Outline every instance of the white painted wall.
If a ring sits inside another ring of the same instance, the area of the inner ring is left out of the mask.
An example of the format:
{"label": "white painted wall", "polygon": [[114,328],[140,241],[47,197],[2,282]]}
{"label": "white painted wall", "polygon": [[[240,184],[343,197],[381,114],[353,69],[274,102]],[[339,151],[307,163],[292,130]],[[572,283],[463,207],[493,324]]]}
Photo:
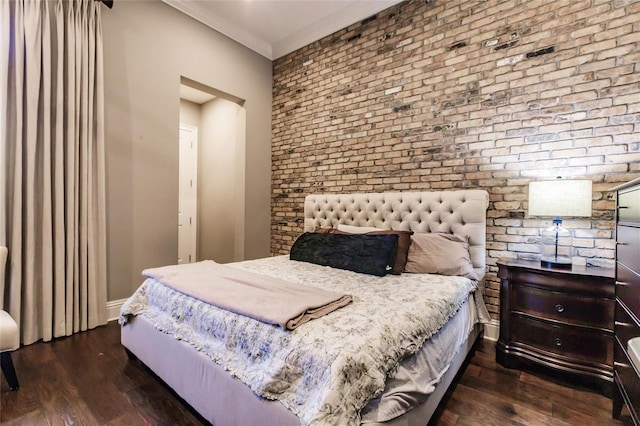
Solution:
{"label": "white painted wall", "polygon": [[199,232],[198,251],[200,259],[211,259],[221,263],[242,260],[243,238],[235,238],[243,233],[241,223],[243,216],[237,213],[244,210],[243,199],[244,186],[241,180],[244,169],[243,161],[244,143],[240,138],[238,122],[241,118],[243,108],[234,103],[220,98],[217,98],[201,106],[202,141],[199,154],[199,185],[198,226]]}

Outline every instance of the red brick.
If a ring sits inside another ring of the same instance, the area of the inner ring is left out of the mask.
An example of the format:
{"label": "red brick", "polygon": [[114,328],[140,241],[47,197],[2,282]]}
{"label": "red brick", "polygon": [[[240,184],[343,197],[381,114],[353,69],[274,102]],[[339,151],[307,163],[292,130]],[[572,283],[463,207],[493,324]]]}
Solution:
{"label": "red brick", "polygon": [[[495,275],[496,257],[515,257],[536,253],[537,245],[531,243],[543,221],[509,217],[513,214],[525,214],[528,181],[562,175],[570,177],[589,177],[594,183],[594,220],[572,221],[578,242],[577,258],[613,264],[612,223],[614,204],[602,195],[613,185],[640,176],[640,121],[640,82],[639,78],[640,2],[625,5],[604,1],[469,2],[454,0],[441,4],[408,1],[394,6],[395,19],[383,12],[364,26],[359,23],[273,62],[274,87],[272,125],[272,254],[285,253],[302,229],[299,218],[305,193],[404,190],[435,190],[474,187],[488,190],[492,203],[488,212],[487,251],[488,274],[486,303],[494,318],[499,311],[499,281]],[[527,54],[552,45],[554,52],[528,58]],[[385,96],[385,89],[402,86],[402,90]],[[355,43],[347,41],[356,31],[362,35]]]}

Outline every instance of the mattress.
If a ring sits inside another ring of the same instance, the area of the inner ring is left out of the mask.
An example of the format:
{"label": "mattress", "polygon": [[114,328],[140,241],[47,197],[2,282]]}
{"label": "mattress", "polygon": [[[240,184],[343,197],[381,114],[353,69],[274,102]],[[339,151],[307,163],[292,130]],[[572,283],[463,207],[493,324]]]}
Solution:
{"label": "mattress", "polygon": [[[187,343],[213,360],[263,398],[277,400],[300,418],[302,424],[379,422],[397,417],[425,398],[448,368],[449,361],[476,322],[475,303],[466,303],[469,296],[475,294],[475,282],[461,277],[428,276],[424,274],[405,274],[381,278],[288,260],[287,255],[272,258],[236,263],[235,267],[324,288],[344,290],[345,283],[354,300],[354,304],[301,327],[301,331],[280,332],[272,326],[262,327],[253,320],[232,315],[225,320],[216,319],[217,312],[202,313],[199,301],[176,302],[185,295],[175,295],[148,280],[123,307],[121,321],[125,325],[131,315],[142,315],[157,329]],[[364,381],[351,381],[336,376],[335,365],[314,364],[307,359],[303,364],[291,363],[292,359],[321,357],[324,351],[329,358],[335,357],[335,346],[348,346],[349,357],[358,357],[361,345],[375,339],[371,324],[376,323],[383,328],[400,321],[393,313],[390,301],[413,302],[414,312],[397,313],[406,323],[419,322],[420,334],[414,334],[411,328],[400,328],[402,337],[397,339],[393,332],[382,338],[399,340],[389,345],[375,346],[391,351],[394,357],[388,357],[388,352],[373,352],[350,366],[337,368],[338,376],[348,374],[371,376]],[[203,318],[240,329],[249,339],[239,340],[226,334],[216,341],[204,339],[204,329],[211,333],[212,325],[202,328]],[[318,333],[325,335],[349,335],[351,341],[361,341],[356,344],[320,339]],[[282,349],[284,340],[294,347],[316,347],[317,351],[310,354]],[[244,364],[238,358],[274,358],[276,363],[263,362]],[[438,320],[426,320],[420,311],[430,311]],[[431,294],[433,289],[440,293],[450,293],[450,297],[443,299]],[[277,345],[277,350],[260,348],[255,345]],[[352,370],[354,365],[365,369],[365,374]],[[424,302],[415,302],[421,295],[429,293]],[[243,347],[239,351],[228,350],[230,346]],[[363,395],[358,389],[363,387],[370,393]],[[351,384],[359,392],[348,391]]]}

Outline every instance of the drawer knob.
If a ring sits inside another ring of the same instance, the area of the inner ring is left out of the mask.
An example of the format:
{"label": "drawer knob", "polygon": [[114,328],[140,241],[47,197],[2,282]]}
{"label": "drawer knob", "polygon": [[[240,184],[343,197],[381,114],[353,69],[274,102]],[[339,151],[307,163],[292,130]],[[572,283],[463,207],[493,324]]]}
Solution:
{"label": "drawer knob", "polygon": [[562,342],[561,339],[556,337],[554,340],[555,345],[559,347],[562,346]]}
{"label": "drawer knob", "polygon": [[556,304],[558,305],[555,305],[555,309],[558,313],[562,313],[564,310],[564,306],[560,304]]}

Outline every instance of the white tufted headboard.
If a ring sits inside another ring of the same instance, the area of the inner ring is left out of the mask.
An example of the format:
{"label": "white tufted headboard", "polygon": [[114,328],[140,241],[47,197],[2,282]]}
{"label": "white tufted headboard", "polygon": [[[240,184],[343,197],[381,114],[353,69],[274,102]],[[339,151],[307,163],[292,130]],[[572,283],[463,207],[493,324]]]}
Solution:
{"label": "white tufted headboard", "polygon": [[485,274],[486,242],[486,211],[488,207],[488,193],[483,190],[460,190],[458,191],[365,193],[341,194],[313,194],[306,196],[304,207],[304,231],[311,232],[317,227],[336,227],[340,224],[398,230],[411,230],[417,233],[430,232],[438,232],[451,233],[469,238],[470,255],[475,271],[482,280]]}

